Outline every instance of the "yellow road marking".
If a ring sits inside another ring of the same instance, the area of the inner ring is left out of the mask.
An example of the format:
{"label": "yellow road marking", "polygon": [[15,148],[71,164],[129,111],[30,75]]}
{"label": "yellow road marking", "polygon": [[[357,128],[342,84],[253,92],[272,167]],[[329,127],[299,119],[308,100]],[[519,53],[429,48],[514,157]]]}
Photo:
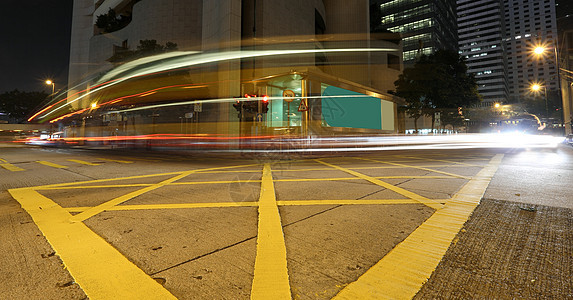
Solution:
{"label": "yellow road marking", "polygon": [[[357,180],[363,180],[363,178],[353,177],[347,178],[308,178],[286,179],[275,179],[274,182],[295,182],[316,181],[334,181]],[[451,179],[451,176],[411,176],[405,175],[407,176],[377,176],[371,178],[380,179]]]}
{"label": "yellow road marking", "polygon": [[197,172],[197,174],[201,174],[220,173],[260,173],[260,170],[226,170],[222,171],[201,171]]}
{"label": "yellow road marking", "polygon": [[160,161],[159,159],[145,158],[129,157],[121,157],[121,158],[133,160],[140,161],[144,161],[155,162]]}
{"label": "yellow road marking", "polygon": [[[141,210],[175,209],[204,208],[216,208],[239,207],[254,207],[259,205],[259,202],[216,202],[194,203],[155,204],[143,205],[119,205],[111,207],[105,211],[118,211]],[[411,199],[385,199],[363,200],[342,200],[288,200],[276,201],[278,206],[300,206],[323,205],[362,205],[411,204],[419,204],[419,202]],[[93,207],[66,207],[65,210],[69,212],[83,212]],[[449,199],[441,199],[437,201],[441,201],[445,202]]]}
{"label": "yellow road marking", "polygon": [[103,158],[98,158],[96,159],[107,161],[121,163],[127,164],[129,163],[133,163],[133,161],[119,160]]}
{"label": "yellow road marking", "polygon": [[171,185],[188,185],[207,184],[212,184],[231,183],[260,183],[261,181],[262,180],[253,179],[251,180],[239,180],[219,181],[196,181],[178,182],[170,184]]}
{"label": "yellow road marking", "polygon": [[126,258],[112,246],[82,223],[73,223],[69,222],[71,215],[60,206],[37,192],[29,188],[9,190],[10,194],[17,200],[32,218],[63,262],[66,268],[90,299],[176,299],[171,293]]}
{"label": "yellow road marking", "polygon": [[377,185],[381,186],[385,188],[393,191],[409,198],[417,201],[437,210],[442,208],[443,204],[431,199],[422,196],[412,192],[377,179],[355,171],[338,166],[327,163],[318,159],[314,161],[316,161],[320,163],[331,167],[348,173]]}
{"label": "yellow road marking", "polygon": [[104,211],[114,206],[129,200],[133,198],[148,192],[164,186],[187,176],[195,172],[193,171],[188,171],[182,173],[179,175],[149,186],[139,190],[131,192],[125,195],[116,198],[89,209],[70,218],[70,222],[78,222],[83,221]]}
{"label": "yellow road marking", "polygon": [[456,235],[479,203],[499,165],[504,155],[498,154],[491,159],[488,165],[484,168],[447,202],[444,208],[436,212],[401,243],[392,250],[375,265],[363,274],[360,278],[343,289],[334,299],[411,299],[420,289],[435,269],[446,252]]}
{"label": "yellow road marking", "polygon": [[369,205],[402,204],[420,204],[418,201],[410,199],[381,199],[377,200],[285,200],[277,201],[278,206],[296,206],[319,205]]}
{"label": "yellow road marking", "polygon": [[37,161],[37,163],[41,163],[40,164],[56,168],[67,168],[69,167],[65,166],[49,162],[45,161]]}
{"label": "yellow road marking", "polygon": [[[118,211],[141,210],[173,209],[205,208],[216,208],[239,207],[251,207],[258,206],[258,202],[222,202],[214,203],[208,202],[210,203],[187,203],[165,204],[136,205],[120,205],[111,207],[105,210],[108,211]],[[92,207],[70,207],[65,209],[69,212],[82,212],[87,210]]]}
{"label": "yellow road marking", "polygon": [[288,276],[286,253],[286,249],[279,212],[276,200],[270,164],[265,164],[263,170],[262,181],[259,202],[259,217],[257,241],[257,250],[253,282],[251,292],[251,299],[291,299],[290,286]]}
{"label": "yellow road marking", "polygon": [[465,176],[451,173],[432,169],[423,167],[407,165],[397,163],[387,162],[372,159],[362,158],[355,158],[358,159],[365,160],[375,162],[383,163],[408,168],[413,168],[427,171],[446,175],[459,178],[466,179],[470,179],[470,177]]}
{"label": "yellow road marking", "polygon": [[13,165],[9,163],[5,160],[0,158],[0,166],[7,170],[12,171],[23,171],[26,170],[19,167]]}
{"label": "yellow road marking", "polygon": [[436,161],[441,162],[452,163],[458,165],[468,166],[475,167],[483,167],[483,165],[468,164],[468,163],[459,162],[448,160],[434,159],[428,158],[424,158],[408,156],[403,156],[401,157],[412,159],[427,161]]}
{"label": "yellow road marking", "polygon": [[146,178],[166,176],[175,175],[182,173],[179,171],[177,172],[173,172],[156,174],[142,175],[123,177],[118,178],[102,179],[93,180],[78,182],[72,182],[56,184],[52,184],[34,187],[35,191],[36,190],[54,189],[60,187],[79,186],[82,184],[87,184],[107,182],[114,181],[126,180]]}
{"label": "yellow road marking", "polygon": [[23,171],[26,170],[21,168],[8,163],[2,163],[0,166],[7,170],[12,171]]}
{"label": "yellow road marking", "polygon": [[100,165],[98,164],[92,163],[85,161],[73,159],[68,159],[68,161],[69,161],[85,165],[96,166]]}
{"label": "yellow road marking", "polygon": [[[34,187],[35,190],[41,190],[57,188],[57,187],[76,186],[83,184],[87,184],[107,182],[113,181],[126,180],[145,178],[157,177],[164,176],[177,175],[183,173],[180,171],[172,172],[155,174],[141,175],[124,177],[105,179],[101,179],[93,180],[78,182],[72,182],[57,184],[52,184]],[[209,170],[231,168],[236,168],[257,165],[259,164],[251,164],[247,165],[243,165],[223,167],[219,167],[204,169],[198,169],[192,171],[199,172],[205,170]]]}
{"label": "yellow road marking", "polygon": [[[289,172],[298,172],[319,171],[327,171],[332,169],[330,168],[307,168],[305,169],[274,169],[274,173]],[[229,173],[259,173],[261,170],[227,170],[223,171],[201,171],[197,173]],[[352,167],[348,169],[356,170],[377,169],[390,169],[403,168],[400,166],[372,166],[368,167]],[[449,165],[443,164],[445,165],[421,165],[417,167],[467,167],[462,165]]]}
{"label": "yellow road marking", "polygon": [[103,185],[81,186],[67,186],[55,187],[33,188],[36,190],[61,190],[80,189],[89,189],[110,188],[114,188],[135,187],[143,187],[150,186],[153,184],[120,184],[116,185]]}
{"label": "yellow road marking", "polygon": [[[177,176],[164,180],[156,184],[153,184],[136,191],[131,192],[127,194],[116,198],[89,209],[85,211],[70,218],[70,222],[78,222],[83,221],[104,211],[109,209],[109,208],[122,203],[140,195],[164,186],[174,182],[198,171],[199,170],[190,170],[192,171],[178,172]],[[240,167],[238,166],[228,166],[227,167],[223,167],[207,168],[210,169],[222,169]]]}
{"label": "yellow road marking", "polygon": [[[81,189],[119,188],[130,187],[147,187],[155,184],[150,183],[148,184],[121,184],[99,185],[79,185],[69,186],[58,185],[50,186],[34,187],[35,190],[58,190]],[[253,179],[251,180],[240,180],[218,181],[200,181],[174,182],[169,184],[165,184],[165,186],[191,185],[210,184],[246,183],[260,183],[262,180]],[[352,177],[346,178],[311,178],[289,179],[277,179],[273,182],[295,182],[318,181],[335,181],[358,180],[363,180],[362,178]],[[371,177],[377,179],[450,179],[450,176],[410,176],[406,175],[404,176],[383,176]]]}

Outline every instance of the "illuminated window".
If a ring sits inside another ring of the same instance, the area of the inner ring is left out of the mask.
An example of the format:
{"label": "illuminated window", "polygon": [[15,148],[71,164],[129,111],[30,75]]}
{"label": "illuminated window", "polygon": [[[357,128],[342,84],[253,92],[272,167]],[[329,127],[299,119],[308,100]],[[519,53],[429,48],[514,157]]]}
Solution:
{"label": "illuminated window", "polygon": [[432,27],[433,23],[432,19],[428,18],[426,19],[409,23],[403,25],[395,26],[387,29],[393,32],[405,32],[418,30],[424,28],[428,28]]}
{"label": "illuminated window", "polygon": [[401,0],[395,0],[380,4],[380,9],[383,11],[400,5],[406,3],[404,2],[410,3],[414,3],[422,1],[423,0],[411,0],[407,1]]}

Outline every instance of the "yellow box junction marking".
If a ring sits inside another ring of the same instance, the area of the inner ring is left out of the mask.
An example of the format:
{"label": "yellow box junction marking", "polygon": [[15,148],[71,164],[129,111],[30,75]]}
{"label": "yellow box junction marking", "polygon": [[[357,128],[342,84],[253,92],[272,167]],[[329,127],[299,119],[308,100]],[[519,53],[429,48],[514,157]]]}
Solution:
{"label": "yellow box junction marking", "polygon": [[51,167],[63,169],[68,168],[67,166],[60,165],[58,164],[45,161],[37,161],[37,163]]}
{"label": "yellow box junction marking", "polygon": [[70,218],[70,221],[74,222],[78,222],[83,221],[104,211],[112,207],[122,203],[143,194],[161,187],[185,177],[195,172],[193,171],[188,171],[181,174],[163,181],[159,183],[148,186],[136,191],[131,192],[125,195],[118,197],[87,210]]}
{"label": "yellow box junction marking", "polygon": [[417,293],[433,272],[445,254],[451,243],[482,198],[503,157],[501,153],[490,159],[489,164],[484,168],[457,193],[447,203],[443,209],[437,211],[402,242],[393,249],[375,265],[363,274],[360,278],[343,289],[334,299],[410,299]]}
{"label": "yellow box junction marking", "polygon": [[127,259],[112,246],[82,223],[73,223],[69,221],[71,215],[59,205],[30,188],[8,190],[11,194],[31,216],[36,224],[60,257],[71,274],[90,299],[176,299],[171,293]]}
{"label": "yellow box junction marking", "polygon": [[121,160],[112,159],[102,158],[98,158],[96,159],[107,161],[121,163],[126,164],[133,163],[133,161]]}
{"label": "yellow box junction marking", "polygon": [[408,156],[400,156],[409,159],[413,159],[427,161],[434,161],[450,163],[458,165],[476,167],[482,167],[484,166],[478,165],[465,163],[461,162],[457,162],[449,160],[434,159],[428,158],[423,158]]}
{"label": "yellow box junction marking", "polygon": [[[199,170],[190,170],[192,171],[179,172],[179,175],[173,177],[160,182],[129,193],[106,202],[99,205],[91,208],[83,212],[72,217],[70,221],[74,222],[78,222],[83,221],[104,211],[112,207],[134,198],[140,195],[167,185],[190,175],[197,172]],[[213,170],[231,168],[235,168],[238,166],[232,166],[228,167],[219,167],[204,169],[205,170]]]}
{"label": "yellow box junction marking", "polygon": [[25,169],[15,166],[9,163],[5,160],[0,158],[0,166],[7,170],[12,171],[24,171]]}
{"label": "yellow box junction marking", "polygon": [[251,292],[251,299],[291,299],[286,256],[286,249],[282,227],[276,199],[270,164],[265,164],[263,168],[262,182],[261,186],[259,202],[259,213],[257,243],[257,253],[255,263],[254,277]]}
{"label": "yellow box junction marking", "polygon": [[444,205],[440,203],[412,192],[372,177],[366,175],[355,171],[338,166],[327,163],[318,159],[314,161],[316,161],[322,164],[329,166],[338,170],[343,171],[368,181],[372,183],[393,191],[435,209],[441,209]]}
{"label": "yellow box junction marking", "polygon": [[465,179],[470,179],[470,177],[465,176],[451,173],[437,170],[424,167],[414,166],[397,163],[389,162],[365,158],[360,158],[358,159],[369,161],[387,164],[398,166],[406,168],[411,168],[423,170],[436,173],[443,174],[449,176]]}
{"label": "yellow box junction marking", "polygon": [[[145,280],[139,283],[137,277],[130,278],[130,272],[143,273],[144,277],[150,278],[81,222],[86,219],[103,211],[194,208],[229,207],[259,207],[259,221],[254,278],[251,293],[251,299],[291,298],[286,257],[286,250],[278,206],[319,205],[384,205],[422,203],[438,210],[423,226],[403,242],[414,240],[420,242],[423,238],[427,243],[401,246],[400,251],[393,251],[356,281],[339,293],[338,297],[345,298],[386,295],[376,279],[374,286],[370,286],[372,279],[380,277],[379,272],[388,273],[388,268],[378,271],[387,261],[396,263],[395,257],[399,257],[398,261],[414,259],[421,261],[437,261],[428,273],[428,266],[422,265],[419,272],[407,262],[412,270],[417,276],[412,277],[416,284],[406,293],[416,293],[422,285],[415,281],[424,276],[423,283],[429,276],[447,249],[457,230],[452,234],[451,223],[460,223],[458,231],[468,217],[460,217],[459,211],[467,212],[468,195],[483,194],[497,168],[502,156],[497,156],[469,182],[480,182],[481,186],[467,183],[451,200],[426,198],[380,180],[380,178],[450,178],[445,176],[390,176],[372,177],[318,160],[314,160],[328,167],[322,170],[338,169],[357,177],[352,178],[298,179],[273,180],[269,163],[264,165],[262,180],[207,181],[199,182],[174,182],[190,174],[236,172],[240,171],[227,169],[260,165],[256,164],[211,168],[188,171],[74,182],[11,190],[10,192],[32,216],[74,277],[90,298],[115,298],[131,286],[152,285],[157,283],[151,280],[152,284]],[[262,182],[259,202],[224,202],[136,205],[118,205],[146,192],[169,185],[229,183],[235,182]],[[351,180],[361,179],[400,193],[409,199],[353,200],[296,200],[276,201],[274,181]],[[104,188],[109,187],[144,187],[95,207],[75,207],[63,208],[35,191],[42,190],[83,188]],[[120,269],[106,264],[93,279],[83,273],[89,273],[95,261],[85,260],[85,256],[109,246],[113,251],[105,253],[107,259],[128,261]],[[154,184],[121,184],[85,185],[133,179],[158,177],[159,176],[175,176]],[[95,249],[76,251],[74,244],[65,240],[80,240],[77,234],[84,236]],[[126,282],[120,286],[108,283],[117,277]],[[393,273],[401,284],[410,279],[409,275],[401,278]],[[151,298],[146,292],[130,298]],[[419,249],[427,250],[432,257],[428,259]],[[447,203],[447,210],[441,213],[442,203]],[[478,204],[470,201],[471,211]],[[405,254],[405,249],[411,250],[415,254]],[[69,212],[79,212],[77,216],[71,216]],[[412,166],[400,165],[399,167],[416,168]],[[161,291],[168,294],[165,298],[172,297],[167,291]],[[381,168],[395,168],[395,165]],[[446,229],[442,228],[444,224],[448,224]],[[254,172],[250,169],[243,172]],[[390,269],[397,267],[391,264]]]}
{"label": "yellow box junction marking", "polygon": [[100,164],[91,163],[86,161],[74,159],[68,159],[68,161],[69,161],[85,165],[93,166],[97,166]]}
{"label": "yellow box junction marking", "polygon": [[[12,189],[8,190],[12,197],[17,200],[33,219],[52,247],[61,258],[65,266],[89,298],[94,299],[176,299],[171,293],[131,262],[112,246],[92,231],[82,222],[72,222],[74,217],[65,209],[50,199],[38,193],[37,190],[54,189],[58,187],[67,188],[74,185],[95,183],[170,175],[179,175],[167,180],[175,180],[182,175],[200,170],[182,172],[175,172],[159,174],[134,176],[120,178],[95,180],[48,185],[29,188]],[[257,164],[211,168],[205,170],[223,169],[257,165]],[[94,206],[81,210],[89,214],[93,213]],[[106,205],[107,209],[112,210],[113,208]]]}

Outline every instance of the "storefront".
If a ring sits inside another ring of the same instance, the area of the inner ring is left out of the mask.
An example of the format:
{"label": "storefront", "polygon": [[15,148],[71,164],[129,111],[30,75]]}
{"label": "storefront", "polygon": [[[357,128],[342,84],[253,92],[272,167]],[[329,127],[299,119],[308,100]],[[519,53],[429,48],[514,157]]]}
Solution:
{"label": "storefront", "polygon": [[310,73],[289,73],[243,83],[242,90],[246,94],[251,93],[268,96],[268,109],[267,113],[256,112],[243,116],[241,128],[241,135],[259,133],[274,135],[287,134],[303,136],[314,135],[357,134],[388,134],[397,133],[399,127],[397,113],[397,106],[403,103],[403,99],[384,93],[348,81],[322,74]]}

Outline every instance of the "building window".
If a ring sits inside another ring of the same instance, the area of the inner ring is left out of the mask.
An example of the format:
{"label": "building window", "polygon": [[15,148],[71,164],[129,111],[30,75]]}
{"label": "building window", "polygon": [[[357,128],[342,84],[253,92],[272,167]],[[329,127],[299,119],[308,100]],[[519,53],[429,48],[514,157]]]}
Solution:
{"label": "building window", "polygon": [[387,60],[388,68],[400,71],[400,57],[396,55],[392,54],[387,54]]}

